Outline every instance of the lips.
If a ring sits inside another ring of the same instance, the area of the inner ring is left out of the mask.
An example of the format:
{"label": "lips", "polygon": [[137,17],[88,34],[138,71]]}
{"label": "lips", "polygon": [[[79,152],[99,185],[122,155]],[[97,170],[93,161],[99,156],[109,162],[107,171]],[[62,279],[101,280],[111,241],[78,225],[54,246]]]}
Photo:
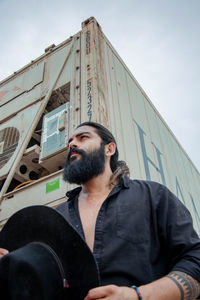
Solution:
{"label": "lips", "polygon": [[73,157],[78,155],[78,153],[76,152],[72,152],[70,155],[70,159]]}
{"label": "lips", "polygon": [[68,154],[67,159],[69,162],[75,160],[78,154],[82,154],[80,149],[71,149]]}

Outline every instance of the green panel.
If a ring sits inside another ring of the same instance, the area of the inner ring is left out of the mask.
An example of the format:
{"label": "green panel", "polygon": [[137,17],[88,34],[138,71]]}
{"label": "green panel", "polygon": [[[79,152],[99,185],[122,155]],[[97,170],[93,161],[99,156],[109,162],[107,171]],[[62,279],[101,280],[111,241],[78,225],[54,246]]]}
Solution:
{"label": "green panel", "polygon": [[52,181],[47,183],[46,186],[46,193],[47,193],[51,192],[60,188],[60,179],[59,178]]}

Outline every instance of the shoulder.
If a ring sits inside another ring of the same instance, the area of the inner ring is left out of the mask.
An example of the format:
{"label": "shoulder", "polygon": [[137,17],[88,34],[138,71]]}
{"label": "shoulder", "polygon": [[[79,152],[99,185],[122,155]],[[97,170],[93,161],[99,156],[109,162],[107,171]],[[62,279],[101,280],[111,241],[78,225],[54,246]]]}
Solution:
{"label": "shoulder", "polygon": [[158,189],[156,190],[160,189],[162,190],[163,189],[167,189],[166,187],[158,182],[145,180],[133,179],[129,179],[128,177],[128,181],[131,186],[135,186],[135,187],[137,186],[141,188],[142,189],[148,188],[151,189]]}
{"label": "shoulder", "polygon": [[160,196],[161,195],[170,193],[169,189],[165,186],[157,182],[144,180],[132,179],[128,179],[127,177],[126,181],[127,185],[131,191],[139,192],[140,193],[144,193],[150,196],[151,197],[155,197],[156,194],[156,198]]}
{"label": "shoulder", "polygon": [[128,187],[129,193],[129,195],[133,195],[139,199],[137,200],[141,202],[143,201],[147,203],[148,201],[154,207],[166,209],[170,207],[177,208],[182,207],[180,208],[184,207],[183,203],[165,186],[163,184],[153,181],[152,181],[133,179],[126,178],[126,183]]}

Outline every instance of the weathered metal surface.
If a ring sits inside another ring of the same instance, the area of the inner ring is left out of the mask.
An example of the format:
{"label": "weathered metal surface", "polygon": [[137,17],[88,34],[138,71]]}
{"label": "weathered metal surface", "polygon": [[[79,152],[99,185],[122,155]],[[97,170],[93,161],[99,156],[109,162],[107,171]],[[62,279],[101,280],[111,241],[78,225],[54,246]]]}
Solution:
{"label": "weathered metal surface", "polygon": [[[62,173],[61,171],[51,175],[34,182],[28,186],[25,186],[7,194],[1,206],[0,224],[4,222],[8,217],[18,210],[24,207],[31,205],[47,205],[51,206],[54,205],[54,202],[59,200],[65,198],[65,192],[68,186],[62,179]],[[48,190],[48,185],[53,186],[57,182],[53,188]]]}
{"label": "weathered metal surface", "polygon": [[82,80],[81,93],[81,101],[82,105],[81,114],[81,119],[82,121],[86,119],[96,121],[105,124],[107,127],[109,118],[108,116],[107,93],[107,81],[105,69],[105,44],[102,31],[96,21],[91,19],[87,22],[82,24],[83,30],[82,28],[81,50],[81,76]]}
{"label": "weathered metal surface", "polygon": [[[16,159],[16,157],[24,141],[30,130],[32,123],[36,116],[38,112],[41,103],[39,102],[30,107],[25,109],[12,118],[2,124],[1,123],[0,130],[2,132],[9,128],[13,128],[18,133],[14,133],[16,137],[19,133],[19,137],[17,138],[18,142],[11,145],[12,146],[16,144],[17,144],[13,152],[8,155],[8,159],[6,164],[2,164],[1,168],[0,169],[0,179],[1,179],[6,175],[8,174],[13,163]],[[9,146],[9,142],[11,137],[9,135],[8,139],[5,135],[4,138],[4,143],[5,155],[7,150],[6,144],[8,144]],[[1,154],[1,155],[3,159],[3,154]]]}
{"label": "weathered metal surface", "polygon": [[[26,86],[32,87],[31,91],[22,93],[17,88],[21,79],[25,77],[25,70],[1,83],[0,92],[1,101],[0,128],[0,133],[7,127],[17,127],[20,133],[20,141],[28,132],[29,123],[35,112],[39,122],[38,113],[34,110],[35,102],[46,97],[58,71],[67,57],[67,61],[54,87],[53,93],[46,108],[44,107],[43,113],[47,113],[65,102],[69,102],[69,112],[65,127],[65,147],[69,136],[77,125],[81,122],[90,120],[100,122],[111,130],[116,137],[118,144],[121,159],[125,160],[130,167],[131,177],[136,178],[158,181],[169,187],[189,209],[193,217],[195,227],[200,234],[200,175],[195,167],[147,96],[128,69],[110,43],[105,37],[95,19],[90,19],[82,24],[82,30],[67,42],[50,50],[35,62],[39,65],[45,64],[43,78],[38,70],[39,77],[31,75],[25,86],[21,87],[23,91],[27,90]],[[53,200],[59,201],[64,195],[69,186],[60,181],[60,188],[54,190],[48,194],[44,194],[44,190],[46,179],[38,179],[40,180],[13,193],[13,197],[8,199],[9,194],[5,194],[1,207],[1,224],[16,210],[27,205],[38,204],[56,205]],[[38,163],[43,172],[51,173],[50,177],[56,177],[55,172],[59,168],[64,159],[64,154],[54,152],[51,157]],[[16,157],[17,148],[11,159],[0,170],[1,178],[8,174],[11,164]],[[4,142],[0,136],[0,154],[4,148]],[[9,92],[5,92],[10,89],[16,89],[11,92],[16,94],[15,99]],[[28,65],[27,73],[31,71],[31,65]],[[20,163],[25,161],[24,155]],[[30,164],[27,156],[26,163]],[[38,83],[33,86],[33,82]],[[18,115],[14,116],[17,111]]]}
{"label": "weathered metal surface", "polygon": [[32,90],[35,86],[39,84],[43,81],[44,69],[44,62],[42,62],[34,65],[26,70],[26,71],[18,76],[17,76],[12,80],[5,84],[0,87],[0,106],[4,105],[4,104],[13,99],[24,93],[27,93]]}
{"label": "weathered metal surface", "polygon": [[117,137],[121,154],[121,158],[127,161],[130,168],[132,177],[157,181],[162,183],[169,187],[189,209],[191,211],[196,229],[200,234],[200,216],[198,212],[200,211],[200,177],[199,173],[162,118],[153,105],[139,86],[135,79],[124,65],[108,41],[107,40],[106,59],[106,71],[108,82],[108,95],[110,111],[109,117],[112,131]]}
{"label": "weathered metal surface", "polygon": [[67,83],[71,81],[71,75],[73,67],[73,58],[69,54],[72,45],[72,41],[52,52],[47,54],[42,58],[43,60],[37,63],[34,63],[18,75],[16,75],[7,82],[3,82],[0,86],[0,123],[7,119],[19,111],[39,100],[45,97],[49,89],[49,87],[54,79],[55,75],[61,66],[67,56],[69,55],[69,58],[65,67],[55,87],[57,89]]}
{"label": "weathered metal surface", "polygon": [[73,41],[72,44],[69,50],[66,54],[63,61],[59,64],[59,67],[53,75],[51,79],[50,85],[44,98],[42,102],[39,106],[36,117],[32,121],[27,134],[21,144],[18,152],[16,151],[15,150],[16,154],[15,159],[13,163],[10,168],[9,173],[1,189],[0,194],[0,202],[2,202],[3,198],[3,196],[11,183],[13,177],[15,173],[15,170],[20,161],[23,157],[23,155],[25,152],[29,142],[31,139],[35,129],[41,119],[42,116],[45,110],[53,92],[59,80],[66,65],[69,60],[70,55],[73,49],[74,43],[73,45]]}

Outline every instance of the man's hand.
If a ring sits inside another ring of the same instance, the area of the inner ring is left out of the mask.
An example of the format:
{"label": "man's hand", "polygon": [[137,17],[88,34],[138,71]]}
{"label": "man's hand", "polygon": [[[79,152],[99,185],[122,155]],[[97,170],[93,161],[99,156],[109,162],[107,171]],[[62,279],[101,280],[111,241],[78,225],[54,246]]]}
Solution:
{"label": "man's hand", "polygon": [[10,252],[6,249],[0,248],[0,258],[1,258],[5,255],[9,253]]}
{"label": "man's hand", "polygon": [[128,287],[112,285],[108,285],[106,286],[98,287],[90,290],[84,300],[93,300],[98,299],[98,300],[102,299],[117,300],[138,300],[138,298],[137,294],[134,289]]}

